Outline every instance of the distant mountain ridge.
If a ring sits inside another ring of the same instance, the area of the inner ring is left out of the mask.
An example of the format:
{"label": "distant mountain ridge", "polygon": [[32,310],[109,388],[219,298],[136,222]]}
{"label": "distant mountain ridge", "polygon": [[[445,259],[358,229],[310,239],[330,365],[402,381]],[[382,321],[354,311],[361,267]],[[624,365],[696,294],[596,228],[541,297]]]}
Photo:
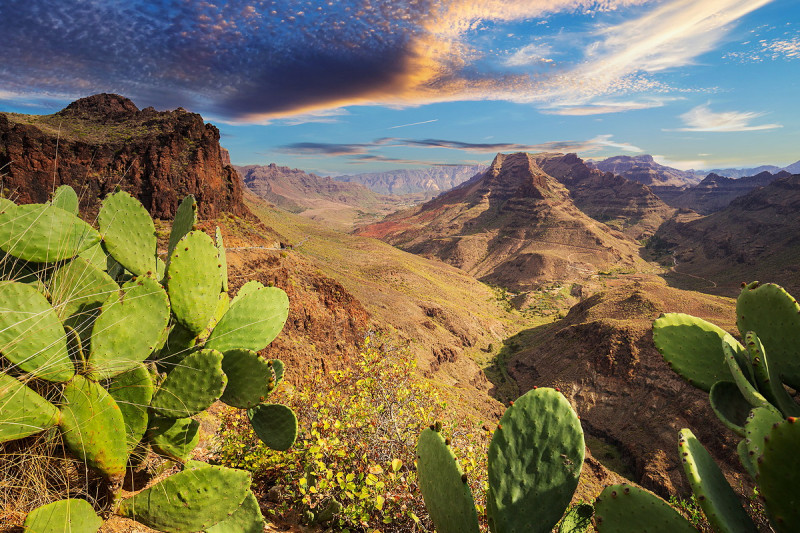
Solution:
{"label": "distant mountain ridge", "polygon": [[453,188],[485,170],[486,165],[457,165],[453,166],[441,166],[419,169],[403,169],[390,171],[338,176],[333,179],[337,181],[359,183],[380,194],[392,194],[399,195],[419,193],[427,193],[431,196]]}
{"label": "distant mountain ridge", "polygon": [[695,171],[684,171],[657,163],[651,155],[645,154],[637,156],[614,156],[601,161],[592,161],[587,164],[605,172],[609,172],[649,186],[669,186],[684,187],[694,185],[700,182],[701,178]]}
{"label": "distant mountain ridge", "polygon": [[778,167],[774,165],[764,165],[752,168],[735,168],[713,169],[708,172],[711,173],[730,178],[739,178],[756,175],[765,172],[776,174],[782,171],[786,171],[790,174],[796,174],[800,173],[800,160],[785,167]]}
{"label": "distant mountain ridge", "polygon": [[755,175],[738,178],[730,178],[711,173],[697,185],[686,189],[669,202],[671,206],[689,208],[705,216],[725,208],[735,199],[748,193],[756,188],[766,186],[775,180],[790,176],[789,172],[783,170],[773,174],[765,171]]}

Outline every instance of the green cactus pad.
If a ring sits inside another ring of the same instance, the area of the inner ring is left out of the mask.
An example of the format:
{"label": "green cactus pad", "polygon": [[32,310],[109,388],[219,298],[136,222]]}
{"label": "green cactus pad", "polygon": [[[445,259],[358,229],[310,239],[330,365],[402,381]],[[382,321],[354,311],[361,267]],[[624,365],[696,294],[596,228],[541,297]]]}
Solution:
{"label": "green cactus pad", "polygon": [[252,426],[256,434],[263,443],[272,449],[278,451],[284,451],[289,449],[295,441],[297,435],[298,423],[295,414],[289,407],[279,404],[262,404],[247,411]]}
{"label": "green cactus pad", "polygon": [[794,298],[778,285],[753,282],[742,289],[736,303],[737,325],[743,337],[751,330],[756,333],[765,347],[769,350],[770,363],[773,367],[774,374],[781,377],[784,382],[796,389],[800,389],[800,357],[797,357],[797,346],[800,346],[800,306]]}
{"label": "green cactus pad", "polygon": [[64,388],[61,408],[62,414],[59,424],[66,445],[75,455],[113,481],[120,481],[124,475],[127,459],[125,424],[121,410],[114,400],[101,385],[85,378],[81,375],[77,375]]}
{"label": "green cactus pad", "polygon": [[104,250],[101,243],[98,243],[79,253],[77,257],[83,258],[99,270],[107,271],[108,263],[107,255]]}
{"label": "green cactus pad", "polygon": [[106,251],[119,263],[126,269],[135,275],[140,276],[148,275],[153,276],[156,271],[156,254],[157,240],[154,223],[147,211],[140,202],[125,191],[119,191],[106,197],[103,201],[98,217],[98,222]]}
{"label": "green cactus pad", "polygon": [[233,349],[241,348],[259,351],[268,345],[281,331],[288,316],[289,306],[288,297],[283,290],[273,287],[257,288],[242,297],[235,298],[231,303],[230,307],[209,337],[206,346],[223,352]]}
{"label": "green cactus pad", "polygon": [[15,378],[0,372],[0,443],[29,436],[54,426],[58,423],[60,416],[60,411],[53,405],[30,388]]}
{"label": "green cactus pad", "polygon": [[68,185],[60,185],[54,192],[51,199],[51,204],[75,215],[78,215],[79,209],[79,200],[77,195],[73,188]]}
{"label": "green cactus pad", "polygon": [[199,422],[190,418],[175,419],[156,417],[151,422],[147,432],[147,438],[155,452],[165,457],[184,463],[199,443]]}
{"label": "green cactus pad", "polygon": [[215,242],[219,255],[219,259],[222,266],[220,271],[221,277],[221,290],[224,292],[228,292],[229,288],[228,283],[227,260],[226,253],[226,249],[224,245],[223,237],[219,227],[216,228]]}
{"label": "green cactus pad", "polygon": [[81,499],[64,499],[36,508],[28,514],[23,525],[24,533],[94,533],[98,531],[103,521],[96,513],[88,501]]}
{"label": "green cactus pad", "polygon": [[561,393],[549,388],[539,388],[529,391],[514,402],[503,415],[491,441],[488,452],[488,481],[492,491],[493,520],[496,533],[519,531],[548,533],[558,522],[569,504],[577,485],[584,458],[585,445],[580,421],[567,400]]}
{"label": "green cactus pad", "polygon": [[749,415],[745,427],[745,442],[750,460],[755,465],[763,453],[765,443],[767,438],[773,427],[783,421],[783,418],[776,408],[771,406],[767,407],[759,407],[752,410]]}
{"label": "green cactus pad", "polygon": [[201,231],[191,231],[180,240],[170,257],[167,273],[167,286],[173,313],[178,321],[185,327],[196,334],[202,332],[211,319],[217,306],[221,286],[220,277],[221,266],[218,255],[218,251],[210,237]]}
{"label": "green cactus pad", "polygon": [[215,311],[212,317],[201,333],[197,337],[202,341],[208,338],[213,330],[228,310],[230,305],[230,301],[227,293],[224,292],[219,293]]}
{"label": "green cactus pad", "polygon": [[592,518],[594,514],[594,509],[591,504],[581,503],[570,507],[559,525],[558,533],[584,533],[590,530],[592,523]]}
{"label": "green cactus pad", "polygon": [[122,516],[133,519],[149,527],[168,533],[192,533],[206,529],[227,519],[234,514],[250,492],[251,475],[245,471],[215,466],[205,466],[184,470],[131,497],[122,500],[118,512]]}
{"label": "green cactus pad", "polygon": [[438,533],[467,533],[479,531],[478,519],[472,494],[464,473],[454,454],[440,433],[427,427],[421,434],[416,448],[419,485],[428,511]]}
{"label": "green cactus pad", "polygon": [[197,222],[197,204],[193,195],[187,195],[181,202],[176,211],[169,238],[167,258],[171,256],[180,239],[191,231]]}
{"label": "green cactus pad", "polygon": [[750,476],[754,478],[757,473],[755,464],[753,460],[749,455],[749,452],[747,446],[746,439],[741,439],[737,445],[737,453],[739,457],[740,461],[742,465]]}
{"label": "green cactus pad", "polygon": [[69,380],[76,372],[68,353],[65,332],[55,311],[43,295],[30,285],[14,282],[0,282],[0,300],[4,308],[0,316],[0,352],[12,363],[22,370],[42,379],[59,382]]}
{"label": "green cactus pad", "polygon": [[192,353],[182,359],[168,375],[155,394],[151,403],[151,407],[156,414],[170,418],[185,418],[194,415],[207,408],[222,395],[227,383],[227,378],[222,369],[222,353],[208,348]]}
{"label": "green cactus pad", "polygon": [[758,532],[757,528],[741,505],[737,496],[712,457],[689,429],[682,429],[679,434],[679,446],[678,450],[681,457],[685,473],[692,490],[711,525],[715,532],[736,533]]}
{"label": "green cactus pad", "polygon": [[15,257],[36,263],[53,262],[70,258],[98,243],[100,237],[97,231],[73,214],[51,205],[37,204],[26,204],[0,213],[0,249]]}
{"label": "green cactus pad", "polygon": [[256,406],[265,400],[274,384],[275,379],[270,363],[262,358],[255,352],[251,350],[231,350],[224,353],[222,368],[229,381],[220,400],[234,407],[248,409]]}
{"label": "green cactus pad", "polygon": [[105,379],[136,367],[138,363],[146,359],[155,349],[168,325],[170,310],[167,296],[163,288],[152,278],[141,276],[124,284],[122,290],[124,295],[121,300],[118,294],[113,294],[103,306],[100,314],[95,322],[92,335],[89,363],[91,370],[90,375]]}
{"label": "green cactus pad", "polygon": [[715,384],[711,389],[709,395],[710,405],[717,416],[724,425],[740,436],[745,436],[744,424],[752,406],[742,395],[738,387],[735,383],[728,381],[723,381]]}
{"label": "green cactus pad", "polygon": [[257,500],[251,491],[248,493],[244,500],[237,510],[228,518],[205,530],[205,533],[263,533],[266,524]]}
{"label": "green cactus pad", "polygon": [[764,406],[769,404],[765,397],[756,389],[744,373],[739,364],[739,360],[743,357],[747,357],[746,351],[737,340],[727,333],[722,340],[722,345],[725,361],[728,365],[730,373],[743,396],[753,407]]}
{"label": "green cactus pad", "polygon": [[150,357],[155,360],[159,370],[163,372],[169,372],[185,357],[192,351],[197,342],[195,335],[178,323],[175,323],[169,331],[166,342],[157,355]]}
{"label": "green cactus pad", "polygon": [[746,346],[751,358],[755,376],[759,389],[771,404],[779,409],[786,416],[800,416],[800,407],[788,393],[784,387],[769,361],[765,348],[758,337],[754,332],[748,332],[745,337]]}
{"label": "green cactus pad", "polygon": [[800,500],[797,489],[800,483],[800,425],[798,419],[792,417],[780,423],[769,432],[761,458],[757,462],[757,479],[771,523],[777,533],[787,533],[800,531]]}
{"label": "green cactus pad", "polygon": [[599,533],[628,533],[635,532],[660,533],[697,533],[690,523],[666,502],[657,496],[643,489],[625,483],[606,487],[596,501],[595,506],[595,516],[596,528]]}
{"label": "green cactus pad", "polygon": [[147,409],[152,399],[154,392],[154,386],[151,375],[145,366],[139,362],[133,369],[118,375],[109,383],[108,392],[113,397],[122,413],[126,431],[127,451],[131,452],[141,440],[145,433],[148,423],[148,416]]}
{"label": "green cactus pad", "polygon": [[49,289],[52,304],[61,320],[89,307],[100,307],[109,297],[113,293],[120,289],[114,280],[103,271],[98,269],[85,259],[77,257],[71,261],[60,267],[52,276],[49,283]]}
{"label": "green cactus pad", "polygon": [[0,212],[3,212],[13,210],[16,206],[16,205],[13,201],[3,197],[0,197]]}
{"label": "green cactus pad", "polygon": [[265,288],[263,284],[256,280],[251,280],[242,285],[237,292],[231,303],[232,303],[246,296],[251,293],[261,289]]}
{"label": "green cactus pad", "polygon": [[283,380],[285,371],[284,363],[278,359],[272,359],[270,362],[272,367],[275,379],[275,387]]}
{"label": "green cactus pad", "polygon": [[724,360],[721,344],[726,332],[717,326],[699,318],[679,313],[667,313],[656,319],[653,325],[653,339],[657,348],[672,369],[691,384],[709,393],[714,383],[731,379],[728,367]]}

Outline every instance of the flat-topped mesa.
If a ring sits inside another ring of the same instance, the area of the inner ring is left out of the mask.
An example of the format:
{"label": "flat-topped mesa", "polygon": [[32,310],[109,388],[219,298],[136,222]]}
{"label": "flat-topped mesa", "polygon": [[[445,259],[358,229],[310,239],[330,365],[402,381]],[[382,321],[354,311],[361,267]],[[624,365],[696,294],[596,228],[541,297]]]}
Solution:
{"label": "flat-topped mesa", "polygon": [[118,186],[139,199],[153,217],[172,218],[180,200],[188,194],[196,195],[201,217],[210,218],[224,212],[240,215],[248,212],[242,201],[242,183],[219,144],[220,134],[215,126],[205,123],[201,116],[182,109],[160,112],[151,107],[140,110],[130,99],[114,94],[99,94],[77,100],[53,115],[28,115],[0,112],[0,167],[3,171],[4,194],[20,203],[41,203],[47,201],[53,190],[63,183],[72,186],[80,197],[82,212],[90,216],[97,212],[99,201]]}
{"label": "flat-topped mesa", "polygon": [[492,196],[496,199],[508,200],[512,198],[521,199],[541,199],[563,197],[565,192],[561,186],[539,168],[533,155],[526,153],[516,153],[512,154],[497,154],[482,180],[482,185],[477,191],[484,197]]}

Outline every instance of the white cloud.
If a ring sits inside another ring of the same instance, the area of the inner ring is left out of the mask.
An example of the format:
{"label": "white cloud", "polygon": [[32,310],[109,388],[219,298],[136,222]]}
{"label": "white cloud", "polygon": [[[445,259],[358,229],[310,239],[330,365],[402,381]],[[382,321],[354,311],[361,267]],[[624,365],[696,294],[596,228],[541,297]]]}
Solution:
{"label": "white cloud", "polygon": [[553,59],[549,58],[552,53],[552,49],[549,45],[533,43],[519,49],[506,59],[503,63],[507,66],[522,66],[546,63],[553,63]]}
{"label": "white cloud", "polygon": [[[707,162],[704,160],[676,160],[670,159],[662,155],[658,155],[654,154],[652,157],[656,163],[681,170],[690,170],[707,168]],[[709,155],[707,154],[697,154],[700,155]]]}
{"label": "white cloud", "polygon": [[600,135],[589,141],[589,143],[593,143],[601,147],[614,148],[629,152],[640,153],[644,151],[640,148],[628,143],[611,141],[612,135],[608,134],[604,135]]}
{"label": "white cloud", "polygon": [[666,102],[676,100],[680,98],[650,98],[652,99],[625,101],[609,101],[603,100],[595,101],[585,105],[578,105],[572,106],[565,104],[550,109],[546,108],[540,110],[545,114],[577,116],[583,116],[621,112],[633,110],[649,109],[664,106]]}
{"label": "white cloud", "polygon": [[734,111],[716,112],[711,111],[708,103],[694,108],[679,116],[687,126],[672,131],[720,132],[738,132],[767,130],[781,128],[781,124],[768,124],[750,125],[751,121],[763,115],[763,113]]}

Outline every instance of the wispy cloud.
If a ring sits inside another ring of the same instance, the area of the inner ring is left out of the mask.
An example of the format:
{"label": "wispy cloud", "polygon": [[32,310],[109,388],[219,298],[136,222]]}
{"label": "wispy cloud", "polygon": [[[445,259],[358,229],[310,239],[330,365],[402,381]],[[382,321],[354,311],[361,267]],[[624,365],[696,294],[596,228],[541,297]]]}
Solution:
{"label": "wispy cloud", "polygon": [[388,129],[395,129],[425,124],[436,122],[439,120],[437,119],[430,119],[432,120],[428,120],[424,121],[405,124],[394,126],[387,128]]}
{"label": "wispy cloud", "polygon": [[768,60],[796,60],[800,59],[800,36],[775,39],[765,39],[761,40],[757,43],[746,43],[748,49],[741,51],[735,51],[727,53],[724,57],[727,59],[731,59],[742,62],[752,62],[756,63]]}
{"label": "wispy cloud", "polygon": [[773,123],[753,125],[752,121],[764,115],[763,113],[734,111],[714,112],[710,109],[709,104],[700,105],[679,116],[687,126],[685,127],[667,131],[721,132],[739,132],[769,130],[783,127],[782,125]]}
{"label": "wispy cloud", "polygon": [[[690,170],[707,168],[708,164],[706,160],[682,160],[670,159],[662,155],[657,155],[653,154],[653,159],[659,164],[681,170]],[[704,154],[697,154],[701,156]]]}

